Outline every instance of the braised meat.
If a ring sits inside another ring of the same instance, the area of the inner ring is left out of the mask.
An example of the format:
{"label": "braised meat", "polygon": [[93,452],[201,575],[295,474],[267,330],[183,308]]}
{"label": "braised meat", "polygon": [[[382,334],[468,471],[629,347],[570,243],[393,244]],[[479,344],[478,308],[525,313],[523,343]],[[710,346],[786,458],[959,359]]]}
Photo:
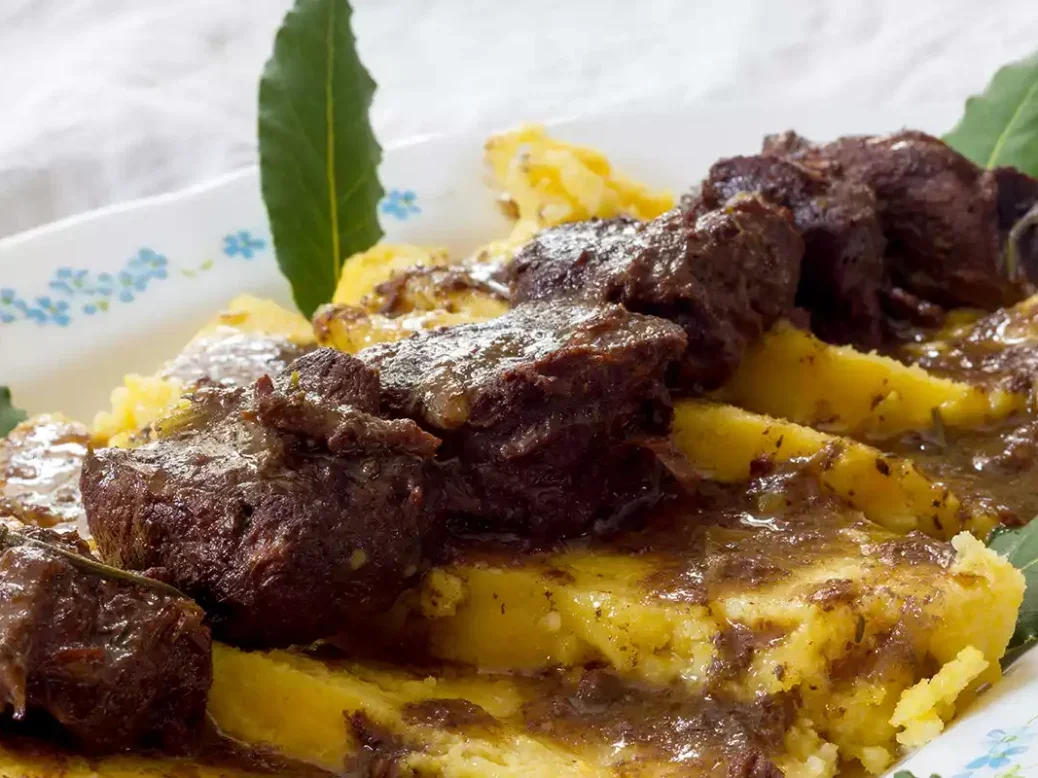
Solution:
{"label": "braised meat", "polygon": [[167,423],[168,435],[135,450],[105,449],[92,453],[85,464],[82,488],[89,522],[104,560],[126,569],[150,571],[196,598],[209,614],[218,636],[244,646],[277,646],[308,643],[346,628],[352,619],[385,609],[419,571],[430,532],[424,466],[440,442],[410,421],[379,418],[379,375],[354,358],[323,348],[297,360],[273,381],[266,376],[247,389],[209,389],[199,392],[184,418]]}
{"label": "braised meat", "polygon": [[508,269],[514,302],[567,299],[624,304],[631,311],[663,317],[680,324],[689,340],[675,380],[685,390],[707,390],[721,385],[735,369],[746,346],[793,307],[804,245],[787,212],[752,196],[741,196],[708,213],[696,214],[675,209],[647,223],[624,218],[564,224],[541,232],[516,255]]}
{"label": "braised meat", "polygon": [[[74,560],[91,558],[85,543],[41,528],[21,527],[17,537],[5,530],[0,533],[0,677],[0,689],[6,709],[17,720],[55,722],[80,748],[96,753],[140,747],[156,747],[176,752],[191,748],[204,721],[211,676],[211,641],[202,610],[185,598],[150,587],[99,575]],[[31,541],[44,541],[65,550],[71,557]]]}
{"label": "braised meat", "polygon": [[398,342],[375,345],[357,356],[381,374],[383,409],[411,418],[444,441],[437,455],[445,468],[444,511],[453,518],[455,528],[517,533],[542,539],[582,533],[596,521],[612,520],[657,497],[662,468],[650,445],[667,435],[672,412],[664,380],[668,366],[683,354],[686,339],[680,328],[662,319],[633,314],[616,305],[551,303],[522,304],[496,320],[425,332]]}
{"label": "braised meat", "polygon": [[796,227],[804,238],[805,247],[795,304],[810,312],[811,329],[824,340],[840,344],[851,343],[869,349],[877,347],[883,341],[885,328],[881,297],[884,280],[884,239],[877,212],[876,197],[868,186],[853,182],[835,180],[798,164],[775,156],[760,155],[728,158],[715,163],[697,192],[685,199],[683,206],[698,216],[722,207],[728,201],[741,193],[755,193],[791,211]]}
{"label": "braised meat", "polygon": [[790,132],[765,139],[764,153],[786,157],[832,178],[865,184],[875,190],[888,247],[888,270],[893,284],[920,298],[946,307],[973,306],[991,309],[1021,300],[1030,291],[1025,275],[1038,279],[1038,244],[1033,229],[1016,236],[1019,252],[1017,273],[1007,267],[1006,256],[1009,233],[1017,222],[1038,203],[1038,181],[1011,169],[983,170],[936,138],[917,131],[904,131],[888,136],[845,137],[828,144],[815,145]]}

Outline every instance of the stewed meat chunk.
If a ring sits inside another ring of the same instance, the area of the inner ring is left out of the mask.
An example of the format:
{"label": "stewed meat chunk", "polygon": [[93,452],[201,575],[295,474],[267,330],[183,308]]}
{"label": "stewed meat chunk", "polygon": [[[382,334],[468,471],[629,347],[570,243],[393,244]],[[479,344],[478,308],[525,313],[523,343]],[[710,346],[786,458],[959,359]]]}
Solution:
{"label": "stewed meat chunk", "polygon": [[650,444],[666,437],[672,413],[664,375],[685,350],[685,335],[678,326],[661,319],[631,313],[620,306],[552,302],[522,304],[496,320],[425,332],[400,341],[375,345],[357,356],[381,375],[383,409],[411,418],[444,441],[437,455],[444,466],[443,510],[458,528],[514,532],[542,539],[585,532],[598,520],[608,521],[657,498],[662,469]]}
{"label": "stewed meat chunk", "polygon": [[106,752],[146,746],[179,753],[191,749],[203,725],[211,676],[211,639],[200,608],[189,600],[167,591],[101,575],[76,561],[92,559],[87,546],[72,535],[62,535],[37,527],[19,527],[16,534],[2,527],[0,533],[0,691],[6,711],[17,720],[57,723],[79,748],[92,752]]}
{"label": "stewed meat chunk", "polygon": [[621,304],[631,311],[663,317],[680,325],[687,335],[687,347],[675,379],[684,390],[715,389],[733,373],[747,345],[793,308],[804,244],[787,211],[752,196],[740,196],[700,215],[676,208],[647,223],[624,218],[564,224],[541,232],[516,255],[508,269],[514,302],[566,299]]}
{"label": "stewed meat chunk", "polygon": [[796,304],[809,312],[811,328],[818,336],[830,342],[873,348],[882,343],[886,329],[881,297],[885,277],[883,257],[885,242],[877,211],[876,198],[870,187],[856,182],[833,180],[819,172],[775,156],[757,155],[723,159],[714,164],[698,191],[685,199],[684,206],[696,215],[708,213],[741,193],[754,193],[789,209],[806,245],[796,295]]}
{"label": "stewed meat chunk", "polygon": [[247,647],[304,644],[346,629],[352,621],[386,608],[421,569],[424,544],[431,533],[424,466],[440,442],[411,421],[379,418],[379,375],[351,356],[323,348],[297,360],[273,380],[265,376],[248,388],[201,390],[182,419],[166,420],[163,437],[135,450],[101,449],[87,458],[82,485],[89,522],[104,560],[128,569],[152,571],[196,598],[208,613],[217,635]]}
{"label": "stewed meat chunk", "polygon": [[1010,233],[1018,221],[1038,203],[1038,181],[1010,168],[983,170],[938,139],[919,131],[903,131],[892,135],[847,137],[817,146],[791,132],[765,139],[764,153],[786,157],[833,179],[866,184],[875,191],[887,244],[887,264],[892,282],[910,294],[945,307],[972,306],[991,309],[1017,302],[1029,293],[1029,281],[1038,280],[1038,245],[1033,228],[1015,236],[1017,258],[1015,271],[1006,260]]}

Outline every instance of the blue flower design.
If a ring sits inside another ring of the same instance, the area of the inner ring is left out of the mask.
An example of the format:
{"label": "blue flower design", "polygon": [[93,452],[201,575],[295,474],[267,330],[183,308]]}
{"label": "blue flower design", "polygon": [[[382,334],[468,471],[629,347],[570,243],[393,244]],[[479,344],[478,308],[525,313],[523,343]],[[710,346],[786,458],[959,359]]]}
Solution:
{"label": "blue flower design", "polygon": [[67,267],[63,267],[58,269],[55,273],[54,279],[50,281],[49,286],[51,290],[68,295],[84,292],[88,290],[89,280],[89,272],[86,270],[77,270]]}
{"label": "blue flower design", "polygon": [[167,269],[168,261],[166,257],[149,248],[141,248],[135,257],[128,262],[127,270],[137,276],[146,279],[163,279],[167,277]]}
{"label": "blue flower design", "polygon": [[1029,748],[1029,742],[1034,739],[1035,734],[1028,725],[1009,730],[996,729],[987,733],[986,740],[988,749],[987,753],[970,762],[966,766],[967,770],[972,771],[987,767],[993,769],[999,769],[1008,765],[1016,757],[1027,752]]}
{"label": "blue flower design", "polygon": [[408,219],[412,215],[421,213],[421,209],[417,204],[417,194],[411,190],[392,189],[382,199],[379,206],[382,213],[403,221]]}
{"label": "blue flower design", "polygon": [[247,260],[252,259],[256,253],[265,249],[266,243],[263,239],[252,236],[249,231],[243,230],[234,234],[230,234],[224,237],[223,253],[229,257],[240,256]]}
{"label": "blue flower design", "polygon": [[[191,278],[213,267],[213,259],[207,259],[196,268],[175,268],[164,254],[149,247],[142,247],[124,262],[121,270],[110,272],[96,272],[66,266],[55,269],[46,287],[50,294],[31,298],[21,296],[13,288],[0,288],[0,325],[23,321],[32,321],[40,325],[55,324],[61,327],[69,326],[76,312],[91,316],[109,311],[116,302],[131,303],[156,281],[167,279],[173,273]],[[223,252],[226,256],[250,259],[268,246],[268,241],[244,230],[224,236]]]}
{"label": "blue flower design", "polygon": [[27,307],[25,301],[21,299],[13,289],[7,288],[0,288],[0,323],[9,323],[24,317]]}
{"label": "blue flower design", "polygon": [[68,315],[69,305],[65,300],[54,300],[46,296],[36,297],[35,306],[26,311],[27,316],[41,323],[49,321],[63,327],[67,326],[72,318]]}

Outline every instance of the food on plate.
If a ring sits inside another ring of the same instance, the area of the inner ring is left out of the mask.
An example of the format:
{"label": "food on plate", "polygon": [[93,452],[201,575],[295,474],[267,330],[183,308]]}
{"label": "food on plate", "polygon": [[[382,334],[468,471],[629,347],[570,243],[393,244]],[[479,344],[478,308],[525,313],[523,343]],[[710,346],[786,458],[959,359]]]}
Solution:
{"label": "food on plate", "polygon": [[54,529],[59,532],[86,528],[79,486],[80,471],[90,442],[89,432],[85,426],[59,414],[44,414],[15,426],[0,442],[0,515],[14,517],[23,524]]}
{"label": "food on plate", "polygon": [[514,304],[535,300],[575,300],[619,303],[633,310],[669,319],[680,325],[688,337],[688,345],[676,376],[679,386],[692,391],[717,388],[738,364],[745,348],[791,310],[804,243],[786,213],[754,198],[736,198],[699,217],[676,208],[646,223],[626,218],[561,225],[540,232],[514,256],[507,269]]}
{"label": "food on plate", "polygon": [[[762,153],[719,160],[681,202],[617,174],[602,153],[559,141],[532,125],[491,138],[485,149],[512,232],[461,257],[436,247],[376,243],[379,150],[366,119],[373,84],[354,53],[348,15],[322,13],[328,0],[307,0],[289,12],[261,86],[261,169],[279,263],[306,318],[266,300],[242,295],[150,375],[129,375],[90,429],[57,413],[24,419],[1,394],[0,522],[0,776],[120,778],[124,775],[501,778],[828,778],[881,772],[943,730],[1037,635],[1033,557],[1038,500],[1028,486],[1038,455],[1033,381],[1038,352],[1034,168],[980,167],[940,140],[916,131],[814,144],[790,132],[766,138]],[[320,77],[330,67],[354,86],[333,109]],[[313,41],[336,42],[348,56],[326,59]]]}
{"label": "food on plate", "polygon": [[34,526],[11,529],[18,522],[10,520],[0,527],[0,667],[4,702],[13,720],[25,725],[55,723],[76,746],[91,753],[153,747],[176,753],[190,750],[203,725],[211,676],[211,640],[202,609],[181,594],[143,578],[113,575],[99,568],[86,544],[81,539]]}
{"label": "food on plate", "polygon": [[217,635],[240,645],[277,646],[308,643],[347,627],[348,620],[385,609],[421,568],[423,541],[435,516],[427,506],[425,462],[441,442],[409,420],[379,417],[379,374],[352,357],[325,349],[299,359],[273,379],[265,375],[247,389],[207,389],[197,392],[189,407],[167,423],[157,439],[135,449],[106,448],[91,453],[83,466],[83,495],[92,533],[102,557],[122,568],[158,572],[206,607]]}
{"label": "food on plate", "polygon": [[726,158],[714,164],[699,188],[685,198],[683,205],[691,214],[708,213],[740,194],[755,194],[788,210],[805,244],[796,290],[796,305],[810,312],[810,328],[825,341],[837,343],[850,343],[865,349],[877,347],[885,338],[885,321],[880,299],[884,276],[884,252],[886,245],[878,216],[876,195],[869,186],[828,176],[774,155],[761,155]]}
{"label": "food on plate", "polygon": [[358,357],[381,376],[382,401],[387,413],[412,419],[444,441],[437,455],[444,465],[442,508],[454,526],[549,539],[584,533],[596,522],[611,523],[657,500],[666,469],[655,449],[666,444],[672,412],[665,374],[686,349],[683,330],[663,319],[631,313],[617,305],[525,303],[492,321],[444,328],[363,350]]}
{"label": "food on plate", "polygon": [[818,146],[791,132],[766,138],[763,151],[797,161],[804,166],[836,178],[868,185],[875,192],[885,236],[890,244],[886,253],[888,276],[894,290],[920,310],[926,304],[949,307],[970,306],[989,309],[1015,303],[1027,295],[1038,268],[1038,254],[1032,256],[1031,232],[1010,237],[1014,227],[1038,201],[1038,181],[1013,168],[984,169],[974,164],[939,139],[921,132],[904,131],[887,136],[851,136]]}
{"label": "food on plate", "polygon": [[943,427],[953,429],[980,429],[1023,410],[1029,405],[1027,395],[983,382],[964,381],[918,368],[901,355],[907,345],[889,357],[874,352],[864,353],[852,348],[826,344],[807,332],[781,322],[749,349],[730,380],[714,395],[719,399],[756,411],[829,431],[875,440],[884,440],[915,431],[934,429],[937,417]]}
{"label": "food on plate", "polygon": [[544,227],[596,218],[627,216],[642,220],[654,219],[674,206],[674,198],[670,193],[654,190],[615,173],[608,159],[596,150],[563,142],[551,137],[539,125],[526,125],[514,131],[491,137],[485,145],[486,159],[502,191],[501,200],[520,225],[530,223]]}

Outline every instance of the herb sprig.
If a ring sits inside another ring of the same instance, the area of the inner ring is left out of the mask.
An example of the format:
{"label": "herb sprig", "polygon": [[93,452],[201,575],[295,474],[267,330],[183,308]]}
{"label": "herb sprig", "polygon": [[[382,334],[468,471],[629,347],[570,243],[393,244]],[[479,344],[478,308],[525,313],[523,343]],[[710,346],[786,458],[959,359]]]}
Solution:
{"label": "herb sprig", "polygon": [[279,266],[290,283],[297,306],[307,316],[332,298],[345,257],[374,245],[382,236],[377,214],[383,191],[377,174],[382,152],[369,122],[369,111],[376,85],[359,58],[351,25],[352,10],[347,0],[296,0],[277,33],[273,53],[263,72],[259,88],[258,125],[261,185]]}
{"label": "herb sprig", "polygon": [[189,599],[183,592],[169,584],[119,568],[110,566],[88,557],[83,556],[61,546],[22,534],[5,525],[0,525],[0,549],[8,549],[26,545],[41,548],[64,558],[80,570],[105,578],[133,584],[179,598]]}

